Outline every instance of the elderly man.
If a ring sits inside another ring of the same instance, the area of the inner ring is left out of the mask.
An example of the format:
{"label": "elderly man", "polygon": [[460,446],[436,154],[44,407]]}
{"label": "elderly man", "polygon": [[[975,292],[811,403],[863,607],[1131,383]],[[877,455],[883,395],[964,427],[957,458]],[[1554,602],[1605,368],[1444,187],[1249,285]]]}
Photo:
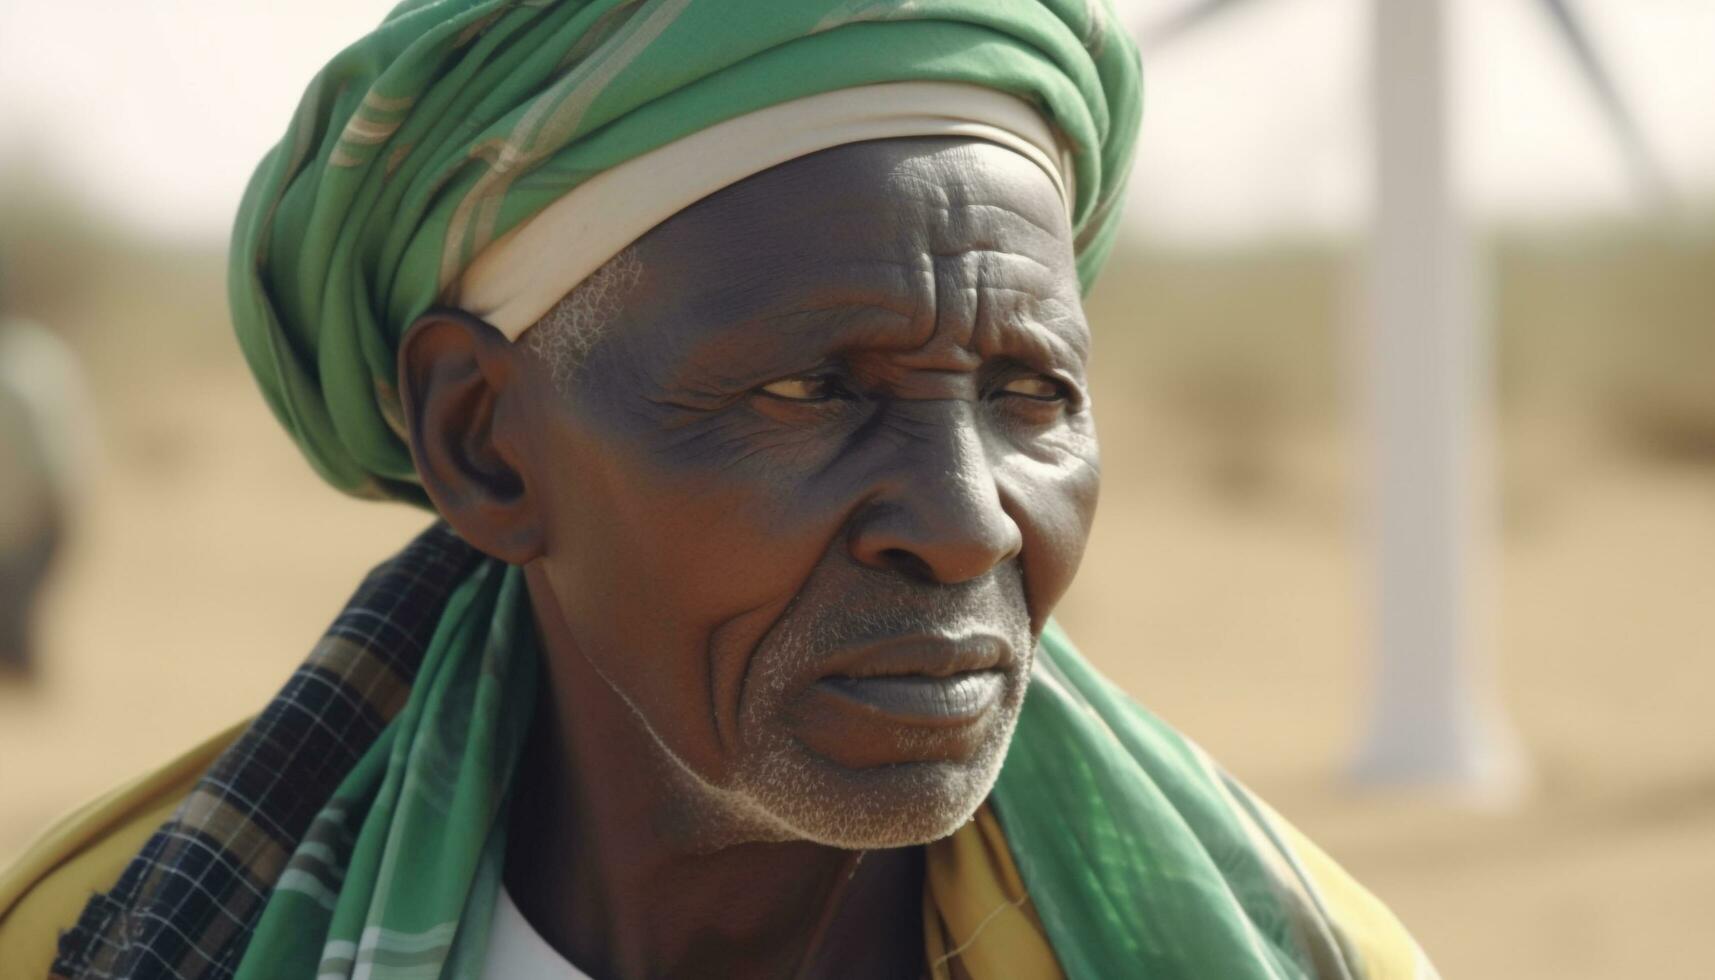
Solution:
{"label": "elderly man", "polygon": [[1392,916],[1191,745],[1124,697],[1082,661],[1048,616],[1075,573],[1094,512],[1100,471],[1085,375],[1090,336],[1079,303],[1111,240],[1139,108],[1136,55],[1103,3],[1080,0],[592,0],[409,0],[314,80],[288,133],[253,180],[235,234],[231,287],[240,340],[272,407],[325,478],[348,492],[427,503],[442,521],[372,575],[279,697],[251,723],[77,816],[37,848],[0,888],[0,967],[82,977],[1424,977],[1432,971]]}

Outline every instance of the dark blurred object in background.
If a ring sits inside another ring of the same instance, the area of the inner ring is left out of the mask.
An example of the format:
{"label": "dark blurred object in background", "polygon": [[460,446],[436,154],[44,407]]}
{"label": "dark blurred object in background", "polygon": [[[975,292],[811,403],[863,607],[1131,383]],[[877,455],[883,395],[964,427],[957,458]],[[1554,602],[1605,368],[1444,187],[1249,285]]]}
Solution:
{"label": "dark blurred object in background", "polygon": [[30,320],[0,316],[0,678],[15,680],[32,676],[36,666],[35,620],[40,594],[63,544],[79,495],[88,416],[84,386],[75,355],[58,335]]}

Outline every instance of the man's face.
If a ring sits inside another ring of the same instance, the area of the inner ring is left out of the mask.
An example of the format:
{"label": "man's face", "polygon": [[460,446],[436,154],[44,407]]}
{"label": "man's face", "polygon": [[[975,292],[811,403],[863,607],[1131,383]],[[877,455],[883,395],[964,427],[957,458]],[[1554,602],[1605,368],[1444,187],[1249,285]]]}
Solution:
{"label": "man's face", "polygon": [[606,334],[533,435],[524,481],[544,509],[547,543],[539,568],[576,648],[632,708],[666,753],[720,805],[769,836],[857,848],[909,845],[946,836],[970,816],[994,783],[1028,683],[1035,638],[1077,568],[1095,508],[1100,470],[1084,375],[1090,337],[1079,304],[1067,216],[1051,181],[1025,157],[986,143],[898,139],[847,146],[785,164],[720,192],[663,223],[635,246],[643,274]]}

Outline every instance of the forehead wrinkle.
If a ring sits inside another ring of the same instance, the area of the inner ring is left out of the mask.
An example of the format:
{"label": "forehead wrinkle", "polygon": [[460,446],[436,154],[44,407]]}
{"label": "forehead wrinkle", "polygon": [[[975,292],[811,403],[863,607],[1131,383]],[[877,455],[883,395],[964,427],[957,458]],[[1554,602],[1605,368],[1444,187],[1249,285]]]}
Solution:
{"label": "forehead wrinkle", "polygon": [[[678,369],[664,371],[707,383],[770,360],[784,363],[860,349],[898,351],[924,347],[950,328],[968,346],[985,320],[1019,319],[1040,322],[1051,332],[1070,316],[1052,314],[1053,298],[1075,289],[1068,235],[1053,224],[1064,220],[1058,195],[1033,162],[987,146],[886,161],[830,187],[829,159],[808,158],[740,183],[691,206],[645,237],[678,257],[678,274],[657,284],[655,304],[684,333],[672,342]],[[998,327],[983,330],[998,346],[1021,346],[997,333]],[[939,290],[975,291],[940,302]]]}
{"label": "forehead wrinkle", "polygon": [[827,348],[907,348],[923,345],[933,334],[934,270],[930,256],[914,249],[914,254],[903,258],[869,258],[844,264],[847,269],[859,270],[871,278],[859,286],[837,274],[827,274],[821,269],[802,270],[777,304],[766,305],[759,313],[733,318],[729,330],[761,329],[773,324],[783,325],[782,338],[816,330],[828,338]]}
{"label": "forehead wrinkle", "polygon": [[910,185],[929,192],[921,203],[932,205],[950,216],[968,213],[991,216],[1014,226],[1021,225],[1056,251],[1071,251],[1071,233],[1062,198],[1049,179],[1034,163],[1009,151],[1002,156],[1016,157],[1016,163],[1029,171],[1031,177],[1021,179],[1002,168],[980,166],[972,170],[942,165],[934,167],[933,173],[896,169],[890,176],[890,182]]}
{"label": "forehead wrinkle", "polygon": [[[897,198],[903,190],[908,197],[913,192],[925,192],[918,203],[929,203],[944,209],[951,204],[949,192],[954,182],[943,173],[925,173],[926,166],[921,159],[911,158],[894,163],[888,170],[883,179],[886,197]],[[945,167],[935,166],[935,171],[943,171]]]}
{"label": "forehead wrinkle", "polygon": [[750,250],[733,246],[729,254],[746,256],[747,262],[711,262],[702,274],[669,284],[682,297],[677,305],[702,320],[716,322],[740,322],[768,315],[773,311],[788,313],[842,305],[867,305],[911,316],[919,304],[914,280],[916,272],[912,262],[879,256],[873,251],[857,255],[832,255],[803,246],[801,233],[793,240],[775,235],[766,248]]}
{"label": "forehead wrinkle", "polygon": [[[945,351],[949,346],[973,350],[984,358],[1022,346],[1009,338],[1033,327],[1045,334],[1045,344],[1023,344],[1028,348],[1055,355],[1049,359],[1081,366],[1087,353],[1087,334],[1080,313],[1065,300],[1064,278],[1058,271],[1033,258],[1009,251],[982,248],[941,256],[958,261],[937,264],[937,302],[934,332],[920,345]],[[1028,273],[1004,276],[1012,282],[997,282],[996,268],[1010,266],[1015,270],[1020,259]],[[941,299],[948,292],[962,297],[950,303]]]}
{"label": "forehead wrinkle", "polygon": [[1069,275],[1073,253],[1069,235],[1038,222],[1022,211],[1005,205],[981,203],[967,203],[948,209],[950,230],[954,230],[971,246],[980,246],[1018,256],[1059,275]]}
{"label": "forehead wrinkle", "polygon": [[964,203],[946,209],[936,233],[935,259],[954,259],[948,271],[955,277],[984,286],[997,280],[1021,291],[1032,291],[1048,296],[1064,292],[1075,280],[1067,238],[1054,233],[1013,207],[981,203]]}
{"label": "forehead wrinkle", "polygon": [[1019,202],[1005,204],[975,200],[963,202],[960,209],[987,213],[992,212],[1005,219],[1019,221],[1057,245],[1070,248],[1071,240],[1069,223],[1057,193],[1052,195],[1052,206],[1049,212],[1053,217],[1045,221],[1030,213],[1032,209]]}
{"label": "forehead wrinkle", "polygon": [[[1063,312],[1053,316],[996,316],[987,323],[982,348],[985,356],[1011,355],[1027,362],[1036,360],[1081,371],[1087,363],[1089,348],[1089,337],[1087,329],[1080,329],[1081,318]],[[1063,324],[1071,324],[1070,329],[1056,328]]]}
{"label": "forehead wrinkle", "polygon": [[[919,180],[944,191],[967,192],[973,187],[985,192],[996,177],[1008,183],[1029,183],[1039,191],[1039,196],[1059,202],[1060,194],[1053,180],[1036,161],[1015,149],[980,138],[970,138],[950,141],[933,149],[897,154],[889,163],[886,174],[890,179]],[[1016,175],[1028,173],[1030,177],[1021,179]]]}

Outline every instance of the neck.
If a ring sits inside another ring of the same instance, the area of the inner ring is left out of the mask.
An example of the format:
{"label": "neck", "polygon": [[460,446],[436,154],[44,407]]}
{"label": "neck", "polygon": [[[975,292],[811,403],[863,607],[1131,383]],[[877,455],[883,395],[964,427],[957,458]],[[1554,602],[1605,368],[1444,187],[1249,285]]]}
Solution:
{"label": "neck", "polygon": [[808,842],[755,840],[723,830],[686,784],[691,782],[624,703],[557,630],[544,628],[546,678],[512,799],[505,881],[520,910],[550,945],[588,974],[617,978],[690,975],[752,976],[913,976],[921,971],[921,852],[915,848],[859,854]]}

